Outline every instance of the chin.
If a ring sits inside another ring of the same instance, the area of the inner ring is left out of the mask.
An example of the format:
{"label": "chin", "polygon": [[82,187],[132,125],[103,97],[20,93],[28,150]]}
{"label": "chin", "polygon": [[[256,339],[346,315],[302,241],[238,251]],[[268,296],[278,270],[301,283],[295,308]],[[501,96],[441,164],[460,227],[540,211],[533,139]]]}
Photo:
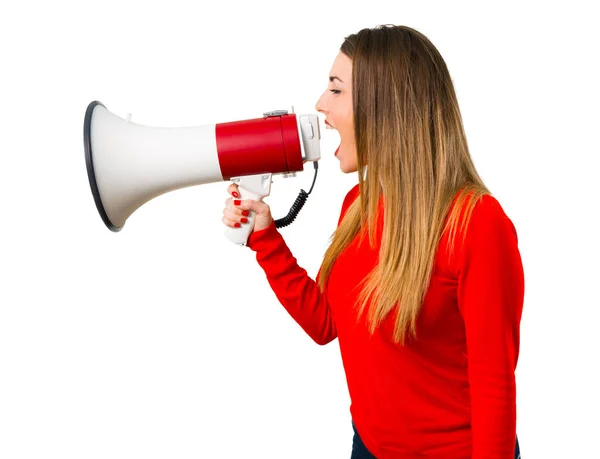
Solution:
{"label": "chin", "polygon": [[340,164],[340,168],[342,171],[343,172],[347,174],[357,172],[357,167],[349,167],[345,166],[342,164]]}

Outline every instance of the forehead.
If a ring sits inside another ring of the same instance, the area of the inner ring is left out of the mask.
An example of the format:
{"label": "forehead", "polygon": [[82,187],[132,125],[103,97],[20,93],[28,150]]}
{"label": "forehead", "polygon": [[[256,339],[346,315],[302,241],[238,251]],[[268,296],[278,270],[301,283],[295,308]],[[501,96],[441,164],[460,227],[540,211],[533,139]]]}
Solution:
{"label": "forehead", "polygon": [[[335,76],[339,78],[343,81],[343,84],[348,84],[351,82],[352,70],[352,60],[347,56],[340,51],[336,57],[333,63],[329,76],[331,77]],[[339,80],[335,79],[334,82],[340,84]]]}

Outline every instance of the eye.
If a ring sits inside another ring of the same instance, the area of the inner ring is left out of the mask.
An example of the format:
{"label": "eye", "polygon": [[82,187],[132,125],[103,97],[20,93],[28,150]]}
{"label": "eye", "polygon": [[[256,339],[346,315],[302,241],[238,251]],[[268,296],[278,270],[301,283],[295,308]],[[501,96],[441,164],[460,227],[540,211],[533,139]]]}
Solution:
{"label": "eye", "polygon": [[335,94],[338,94],[342,91],[338,90],[330,90],[331,92]]}

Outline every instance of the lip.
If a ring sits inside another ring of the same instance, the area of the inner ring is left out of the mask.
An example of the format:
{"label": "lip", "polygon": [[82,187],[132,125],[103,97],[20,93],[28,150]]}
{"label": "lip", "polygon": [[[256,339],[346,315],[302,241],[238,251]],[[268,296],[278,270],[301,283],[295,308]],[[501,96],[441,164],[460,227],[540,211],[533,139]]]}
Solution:
{"label": "lip", "polygon": [[325,124],[326,124],[333,127],[327,120],[324,120]]}

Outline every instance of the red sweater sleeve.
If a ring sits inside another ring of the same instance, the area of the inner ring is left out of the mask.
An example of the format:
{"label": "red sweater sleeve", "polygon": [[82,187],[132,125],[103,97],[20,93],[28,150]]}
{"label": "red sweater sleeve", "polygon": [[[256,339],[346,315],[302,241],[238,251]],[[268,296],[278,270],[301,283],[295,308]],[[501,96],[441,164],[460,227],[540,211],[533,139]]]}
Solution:
{"label": "red sweater sleeve", "polygon": [[471,401],[472,459],[505,459],[513,457],[516,439],[516,396],[515,371],[518,357],[520,336],[519,330],[524,298],[524,273],[518,246],[517,234],[512,222],[505,214],[497,200],[486,194],[475,206],[468,228],[459,266],[457,292],[458,306],[464,319],[468,359],[468,373]]}
{"label": "red sweater sleeve", "polygon": [[[257,232],[251,232],[246,245],[255,252],[257,261],[264,271],[271,287],[280,302],[292,317],[317,344],[324,345],[334,340],[338,335],[328,302],[326,293],[321,293],[316,281],[308,276],[306,270],[300,267],[275,225],[274,220],[270,226]],[[338,227],[349,204],[350,196],[358,185],[346,195],[338,223]],[[320,268],[316,279],[320,276]]]}

